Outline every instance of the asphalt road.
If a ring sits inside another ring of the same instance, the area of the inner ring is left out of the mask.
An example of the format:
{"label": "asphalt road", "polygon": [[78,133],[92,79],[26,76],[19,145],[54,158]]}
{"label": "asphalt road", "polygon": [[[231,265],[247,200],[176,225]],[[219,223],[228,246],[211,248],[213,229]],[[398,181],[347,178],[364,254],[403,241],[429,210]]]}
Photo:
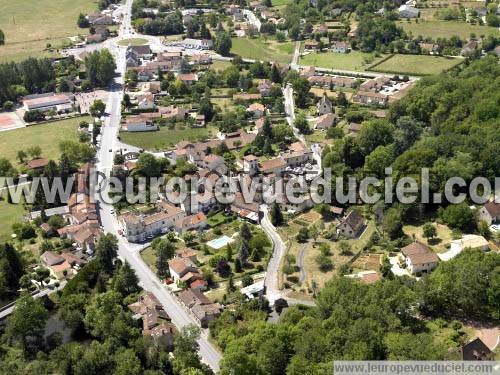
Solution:
{"label": "asphalt road", "polygon": [[[198,325],[194,318],[187,309],[182,306],[176,297],[169,292],[160,282],[158,278],[143,261],[140,255],[140,250],[144,249],[144,245],[131,244],[118,234],[119,225],[115,216],[112,212],[112,206],[101,201],[100,208],[101,221],[105,232],[115,234],[119,239],[119,256],[130,264],[137,274],[141,287],[153,293],[159,300],[178,329],[190,324]],[[113,157],[122,145],[117,139],[121,116],[121,103],[123,95],[123,87],[125,68],[125,48],[113,43],[109,47],[115,57],[117,65],[117,75],[110,89],[106,110],[107,114],[101,134],[101,147],[98,151],[98,161],[95,166],[108,177],[113,165]],[[203,362],[210,366],[216,373],[219,369],[219,362],[222,356],[208,340],[208,331],[204,329],[199,340],[199,353]],[[118,40],[132,37],[130,22],[130,13],[132,0],[126,0],[124,20],[120,28]]]}

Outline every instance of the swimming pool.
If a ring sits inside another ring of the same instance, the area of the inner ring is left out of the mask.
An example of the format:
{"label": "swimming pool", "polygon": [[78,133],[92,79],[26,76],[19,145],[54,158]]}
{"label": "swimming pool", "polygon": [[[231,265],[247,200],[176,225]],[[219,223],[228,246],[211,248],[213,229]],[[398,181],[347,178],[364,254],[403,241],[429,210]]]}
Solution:
{"label": "swimming pool", "polygon": [[217,249],[217,250],[222,248],[228,244],[234,241],[233,239],[225,235],[215,239],[208,242],[207,241],[207,245],[212,248]]}

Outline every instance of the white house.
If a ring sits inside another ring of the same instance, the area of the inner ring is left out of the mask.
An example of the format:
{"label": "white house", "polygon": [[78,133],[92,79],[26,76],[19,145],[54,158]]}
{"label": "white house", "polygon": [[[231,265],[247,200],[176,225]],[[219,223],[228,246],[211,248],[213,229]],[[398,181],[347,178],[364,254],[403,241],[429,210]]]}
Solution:
{"label": "white house", "polygon": [[346,42],[340,41],[336,41],[332,44],[331,49],[332,52],[341,53],[347,53],[348,49],[348,45]]}
{"label": "white house", "polygon": [[419,242],[413,242],[413,243],[401,249],[401,253],[403,257],[406,267],[410,274],[414,275],[416,274],[427,273],[431,271],[437,267],[440,258],[425,245]]}
{"label": "white house", "polygon": [[398,10],[399,17],[404,18],[418,18],[419,16],[419,9],[415,8],[412,6],[404,4],[399,7]]}
{"label": "white house", "polygon": [[154,131],[158,130],[158,126],[154,122],[149,119],[139,115],[134,116],[129,116],[126,120],[126,122],[124,126],[124,130],[131,132]]}

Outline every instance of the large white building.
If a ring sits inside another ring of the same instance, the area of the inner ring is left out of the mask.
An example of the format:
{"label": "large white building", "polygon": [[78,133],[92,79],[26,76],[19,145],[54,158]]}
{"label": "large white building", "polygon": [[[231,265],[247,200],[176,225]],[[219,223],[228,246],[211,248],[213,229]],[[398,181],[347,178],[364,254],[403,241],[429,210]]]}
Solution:
{"label": "large white building", "polygon": [[57,94],[51,93],[47,93],[49,94],[31,95],[26,97],[23,101],[23,106],[26,111],[38,110],[44,112],[44,111],[55,110],[59,112],[67,112],[72,108],[74,101],[73,95],[64,93]]}
{"label": "large white building", "polygon": [[185,213],[180,208],[166,204],[161,204],[158,211],[151,214],[143,214],[127,213],[119,217],[119,222],[122,228],[123,235],[130,242],[145,242],[147,238],[152,238],[160,234],[173,230],[175,230],[181,220],[185,217]]}

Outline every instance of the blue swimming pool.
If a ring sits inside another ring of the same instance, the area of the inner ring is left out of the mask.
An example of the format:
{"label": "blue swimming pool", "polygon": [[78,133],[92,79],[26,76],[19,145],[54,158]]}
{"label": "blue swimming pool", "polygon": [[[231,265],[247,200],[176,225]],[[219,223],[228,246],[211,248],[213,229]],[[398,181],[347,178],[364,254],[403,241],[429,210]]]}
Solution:
{"label": "blue swimming pool", "polygon": [[228,244],[234,241],[233,240],[233,239],[225,235],[210,241],[206,244],[210,247],[218,250],[224,247]]}

